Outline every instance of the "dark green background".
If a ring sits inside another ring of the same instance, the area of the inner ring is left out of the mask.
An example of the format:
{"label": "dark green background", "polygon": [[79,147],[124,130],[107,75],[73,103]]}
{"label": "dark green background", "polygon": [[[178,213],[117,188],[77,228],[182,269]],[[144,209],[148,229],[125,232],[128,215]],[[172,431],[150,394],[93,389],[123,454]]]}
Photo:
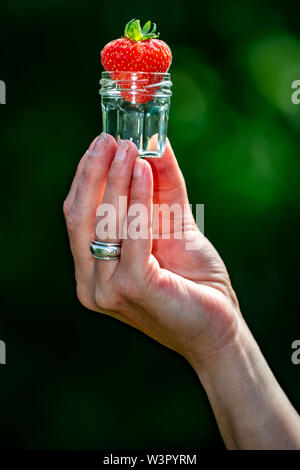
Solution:
{"label": "dark green background", "polygon": [[186,179],[191,203],[205,203],[205,231],[225,260],[241,304],[242,311],[276,376],[296,407],[300,408],[300,367],[291,364],[291,342],[300,338],[299,302],[299,191],[300,107],[291,103],[291,82],[300,78],[300,39],[298,2],[239,1],[191,3],[177,0],[153,1],[72,1],[2,0],[0,22],[1,39],[0,78],[7,84],[7,105],[0,107],[1,197],[1,299],[0,338],[7,343],[7,365],[0,368],[0,446],[4,448],[53,448],[62,449],[175,447],[209,449],[223,446],[204,393],[193,371],[179,356],[117,321],[85,310],[76,299],[72,264],[62,213],[62,205],[79,159],[89,143],[101,131],[98,83],[101,71],[99,52],[108,41],[120,36],[127,21],[133,17],[157,22],[162,39],[169,43],[174,55],[171,71],[174,84],[170,120],[169,135]]}

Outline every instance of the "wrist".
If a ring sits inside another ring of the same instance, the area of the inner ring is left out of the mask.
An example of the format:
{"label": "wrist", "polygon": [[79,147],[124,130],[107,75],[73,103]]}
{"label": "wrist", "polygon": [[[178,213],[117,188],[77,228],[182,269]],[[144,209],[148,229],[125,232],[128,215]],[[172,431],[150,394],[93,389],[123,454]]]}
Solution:
{"label": "wrist", "polygon": [[234,371],[247,366],[255,367],[261,361],[265,362],[262,354],[253,336],[241,315],[239,315],[234,331],[224,343],[221,347],[209,351],[204,354],[196,348],[193,349],[188,361],[196,372],[204,387],[211,381],[211,378],[215,378],[229,371]]}
{"label": "wrist", "polygon": [[233,341],[221,350],[207,356],[205,362],[197,360],[195,355],[192,365],[196,371],[210,401],[226,446],[230,449],[299,449],[300,443],[299,430],[300,432],[299,417],[280,387],[273,375],[256,342],[243,319]]}

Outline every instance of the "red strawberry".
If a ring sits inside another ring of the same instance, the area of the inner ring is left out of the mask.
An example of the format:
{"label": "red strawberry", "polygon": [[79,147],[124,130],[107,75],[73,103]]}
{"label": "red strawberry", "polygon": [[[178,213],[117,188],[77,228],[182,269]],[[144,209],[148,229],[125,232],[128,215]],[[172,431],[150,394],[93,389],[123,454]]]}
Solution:
{"label": "red strawberry", "polygon": [[125,27],[124,36],[109,43],[105,46],[101,53],[101,59],[103,67],[108,71],[117,73],[110,74],[113,80],[121,80],[121,88],[128,90],[132,88],[133,83],[128,81],[131,72],[136,72],[137,87],[139,91],[123,91],[122,96],[128,101],[139,103],[143,103],[152,99],[156,88],[143,89],[150,85],[160,82],[161,78],[153,73],[166,73],[170,66],[172,59],[171,50],[165,42],[157,39],[160,34],[156,34],[156,26],[154,23],[150,33],[151,22],[149,20],[141,30],[140,20],[131,20]]}

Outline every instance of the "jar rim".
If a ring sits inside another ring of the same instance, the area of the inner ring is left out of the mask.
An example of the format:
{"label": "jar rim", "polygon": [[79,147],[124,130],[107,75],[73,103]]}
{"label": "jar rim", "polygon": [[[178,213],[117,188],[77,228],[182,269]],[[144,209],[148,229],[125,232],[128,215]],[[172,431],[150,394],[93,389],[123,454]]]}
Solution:
{"label": "jar rim", "polygon": [[135,75],[133,74],[146,75],[150,75],[148,74],[159,76],[164,76],[167,78],[171,77],[169,72],[162,72],[146,71],[148,72],[142,71],[126,71],[118,70],[108,71],[104,70],[106,71],[102,71],[102,75],[107,74],[117,73],[128,74]]}
{"label": "jar rim", "polygon": [[102,75],[99,82],[101,86],[100,93],[103,96],[122,96],[122,93],[133,97],[145,95],[146,96],[160,97],[165,98],[172,95],[170,88],[172,84],[170,73],[154,72],[146,72],[128,71],[124,72],[112,71],[102,71]]}

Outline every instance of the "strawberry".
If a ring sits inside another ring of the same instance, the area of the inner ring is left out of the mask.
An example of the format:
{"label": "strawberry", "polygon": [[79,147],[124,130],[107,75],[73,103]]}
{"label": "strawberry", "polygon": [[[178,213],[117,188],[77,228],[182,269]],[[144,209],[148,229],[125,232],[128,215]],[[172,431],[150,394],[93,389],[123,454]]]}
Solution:
{"label": "strawberry", "polygon": [[[139,20],[133,19],[126,24],[124,36],[109,43],[104,47],[101,53],[101,59],[104,69],[110,72],[113,80],[118,80],[121,89],[126,90],[121,92],[125,100],[134,103],[145,103],[152,99],[157,88],[153,87],[147,88],[148,86],[161,82],[161,77],[154,74],[157,73],[166,73],[170,66],[172,59],[171,51],[166,43],[158,39],[160,33],[156,34],[156,26],[154,23],[151,31],[151,22],[149,21],[141,28]],[[134,89],[134,82],[137,89]]]}

